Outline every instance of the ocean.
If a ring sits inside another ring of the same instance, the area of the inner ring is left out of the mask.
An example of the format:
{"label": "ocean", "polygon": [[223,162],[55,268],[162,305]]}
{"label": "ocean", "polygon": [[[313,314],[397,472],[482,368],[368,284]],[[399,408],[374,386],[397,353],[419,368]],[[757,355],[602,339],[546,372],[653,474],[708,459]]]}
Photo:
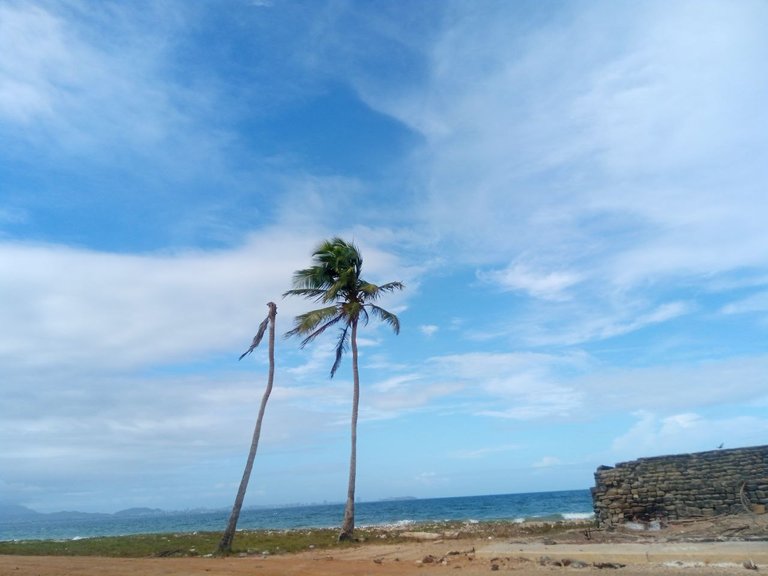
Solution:
{"label": "ocean", "polygon": [[[356,503],[356,526],[405,526],[418,523],[438,521],[478,521],[497,520],[520,521],[537,519],[553,521],[567,519],[591,518],[593,512],[590,490],[566,491],[441,498],[393,500]],[[224,531],[230,510],[210,511],[196,511],[158,512],[143,514],[39,514],[9,519],[0,518],[0,541],[40,539],[66,540],[102,536],[155,533],[171,533],[205,531]],[[250,508],[242,510],[237,529],[266,529],[275,530],[335,527],[340,525],[343,514],[343,503],[269,508]]]}

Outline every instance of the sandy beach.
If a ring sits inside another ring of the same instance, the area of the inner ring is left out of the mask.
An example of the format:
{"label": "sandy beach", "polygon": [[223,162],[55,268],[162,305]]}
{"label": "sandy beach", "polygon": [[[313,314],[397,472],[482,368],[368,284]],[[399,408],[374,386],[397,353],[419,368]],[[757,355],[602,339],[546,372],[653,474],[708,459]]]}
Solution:
{"label": "sandy beach", "polygon": [[363,543],[356,547],[273,556],[249,555],[226,558],[151,558],[129,559],[90,557],[54,557],[0,556],[0,574],[22,576],[123,576],[139,574],[150,576],[217,576],[255,574],[266,576],[314,575],[321,576],[341,575],[482,574],[498,571],[513,571],[519,575],[572,572],[593,573],[604,572],[628,575],[664,574],[745,574],[768,569],[768,517],[747,515],[672,524],[658,531],[620,529],[611,531],[591,531],[575,530],[560,534],[553,540],[545,537],[495,538],[466,534],[412,533],[408,541],[395,544]]}

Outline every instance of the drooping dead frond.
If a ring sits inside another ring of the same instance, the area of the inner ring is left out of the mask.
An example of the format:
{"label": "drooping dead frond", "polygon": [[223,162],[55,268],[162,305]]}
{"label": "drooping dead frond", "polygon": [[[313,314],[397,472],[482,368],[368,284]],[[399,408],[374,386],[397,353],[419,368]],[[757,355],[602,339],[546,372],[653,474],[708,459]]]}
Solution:
{"label": "drooping dead frond", "polygon": [[246,356],[253,352],[258,346],[263,338],[269,323],[269,316],[263,320],[259,326],[257,333],[254,337],[250,346],[239,358],[238,360],[242,360]]}

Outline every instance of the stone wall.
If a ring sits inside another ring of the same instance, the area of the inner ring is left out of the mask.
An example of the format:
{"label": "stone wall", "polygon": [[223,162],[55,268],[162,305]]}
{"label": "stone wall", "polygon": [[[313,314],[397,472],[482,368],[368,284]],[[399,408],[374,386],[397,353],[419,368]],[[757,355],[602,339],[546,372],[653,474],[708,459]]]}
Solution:
{"label": "stone wall", "polygon": [[596,486],[591,490],[596,518],[600,524],[614,525],[631,520],[676,519],[757,511],[768,504],[768,446],[753,447],[647,458],[618,464],[614,467],[601,466],[595,473]]}

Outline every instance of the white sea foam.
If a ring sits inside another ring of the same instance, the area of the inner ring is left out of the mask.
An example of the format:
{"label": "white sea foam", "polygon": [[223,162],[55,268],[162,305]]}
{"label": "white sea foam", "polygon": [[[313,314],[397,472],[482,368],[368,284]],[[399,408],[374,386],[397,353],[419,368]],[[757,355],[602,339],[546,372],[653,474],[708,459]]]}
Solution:
{"label": "white sea foam", "polygon": [[565,520],[586,520],[594,518],[594,513],[588,512],[582,513],[563,513],[562,516]]}
{"label": "white sea foam", "polygon": [[390,525],[394,527],[402,527],[409,526],[415,524],[415,520],[406,519],[402,519],[404,520],[399,520],[392,523]]}
{"label": "white sea foam", "polygon": [[416,524],[416,521],[409,519],[404,519],[386,523],[359,524],[359,527],[364,528],[378,528],[390,530],[395,530],[408,527]]}

